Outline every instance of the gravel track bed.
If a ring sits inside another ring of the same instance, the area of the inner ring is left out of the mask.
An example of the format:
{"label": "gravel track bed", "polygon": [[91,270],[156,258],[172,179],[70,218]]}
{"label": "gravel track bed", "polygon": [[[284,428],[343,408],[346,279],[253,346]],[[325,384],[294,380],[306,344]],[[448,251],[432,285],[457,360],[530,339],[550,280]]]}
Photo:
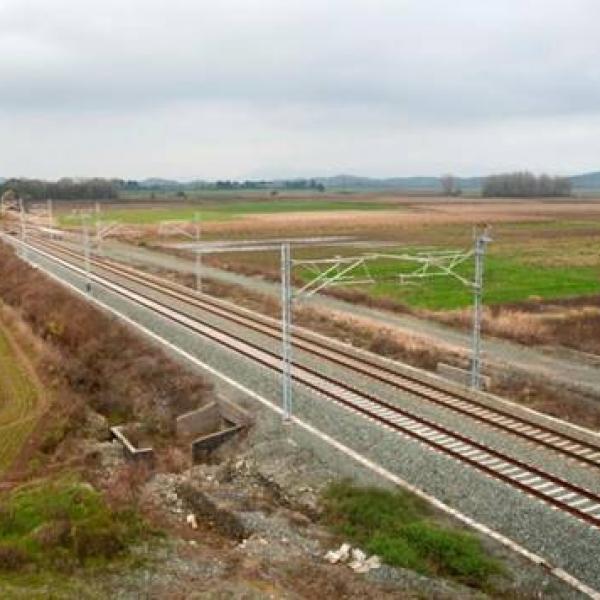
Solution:
{"label": "gravel track bed", "polygon": [[[449,428],[502,453],[570,481],[596,493],[600,493],[600,469],[589,466],[514,435],[508,434],[470,418],[427,401],[412,393],[395,389],[391,386],[355,372],[349,369],[319,358],[303,350],[294,349],[294,356],[301,364],[312,368],[317,371],[351,385],[357,390],[372,394],[378,398]],[[185,303],[174,299],[165,299],[169,307],[185,312],[234,335],[242,335],[245,339],[263,349],[281,354],[281,344],[266,335],[239,326],[225,319],[191,307]],[[114,279],[131,288],[147,293],[142,286],[133,284],[125,278],[115,277]],[[161,298],[153,292],[152,297]]]}
{"label": "gravel track bed", "polygon": [[[433,452],[416,441],[402,437],[375,423],[360,417],[331,402],[325,402],[317,395],[295,384],[295,412],[297,416],[316,426],[322,431],[338,439],[394,473],[466,514],[499,531],[566,570],[594,588],[600,589],[600,574],[597,557],[600,549],[600,531],[586,525],[568,515],[552,509],[547,505],[520,492],[463,466],[449,457]],[[229,351],[164,319],[153,313],[96,286],[94,292],[96,297],[160,335],[258,393],[279,403],[280,393],[280,376],[259,366],[249,359],[234,355]],[[63,275],[67,281],[83,287],[83,279],[53,265],[50,270]]]}
{"label": "gravel track bed", "polygon": [[[173,269],[183,273],[193,273],[194,264],[186,259],[148,249],[112,240],[104,246],[104,255],[144,270],[150,266]],[[390,314],[325,296],[302,300],[307,306],[314,305],[361,316],[365,316],[384,327],[406,329],[405,320],[436,329],[468,338],[464,333],[457,332],[437,323],[420,320],[410,317]],[[533,412],[514,402],[507,404],[502,399],[488,393],[478,392],[477,397],[478,401],[492,408],[499,408],[511,414],[522,417],[531,422],[545,426],[600,446],[600,434],[574,426],[566,421],[556,420],[542,413]],[[249,287],[258,291],[279,297],[278,284],[203,265],[207,276],[226,282]],[[355,348],[356,352],[364,352],[373,360],[396,371],[399,375],[416,376],[446,389],[461,390],[460,386],[435,374],[417,369]],[[524,348],[503,340],[489,339],[484,340],[484,344],[491,347],[498,343],[505,352],[507,347],[539,356],[542,361],[552,360],[553,356],[548,357],[546,350],[540,349]],[[590,366],[562,360],[561,369],[565,371],[561,376],[568,375],[570,380],[578,380],[577,368],[584,367],[590,370]],[[515,360],[508,351],[504,361],[510,369],[511,360]],[[544,371],[548,377],[556,375],[556,366]],[[73,244],[65,243],[79,253],[80,248]],[[598,377],[598,369],[595,369],[595,377]]]}

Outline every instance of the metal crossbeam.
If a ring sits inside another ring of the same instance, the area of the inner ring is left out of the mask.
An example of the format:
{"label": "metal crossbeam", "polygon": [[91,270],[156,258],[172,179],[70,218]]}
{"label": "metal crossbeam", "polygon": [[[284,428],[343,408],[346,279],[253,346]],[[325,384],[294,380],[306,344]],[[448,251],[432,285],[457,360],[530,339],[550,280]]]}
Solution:
{"label": "metal crossbeam", "polygon": [[[416,280],[437,277],[453,277],[470,288],[474,284],[455,270],[474,255],[473,249],[467,251],[424,251],[412,253],[393,254],[371,253],[358,256],[320,259],[292,260],[293,266],[299,266],[313,274],[314,278],[303,286],[295,295],[302,296],[311,296],[321,290],[331,286],[368,284],[388,280],[403,284]],[[369,269],[369,264],[382,259],[415,265],[407,272],[396,273],[393,277],[373,277]]]}
{"label": "metal crossbeam", "polygon": [[96,237],[96,241],[99,242],[108,236],[115,233],[122,227],[122,223],[118,221],[108,221],[110,222],[97,221]]}
{"label": "metal crossbeam", "polygon": [[169,220],[160,222],[158,231],[159,235],[180,235],[196,241],[196,247],[194,248],[195,260],[195,273],[196,291],[201,292],[202,288],[202,249],[200,248],[201,232],[201,216],[199,212],[194,212],[193,227],[191,232],[185,228],[190,226],[190,222],[182,220]]}
{"label": "metal crossbeam", "polygon": [[[401,285],[415,281],[438,277],[452,277],[474,292],[473,341],[470,384],[475,389],[479,389],[481,382],[481,328],[483,285],[483,263],[486,246],[491,240],[486,226],[481,233],[475,232],[475,248],[470,250],[424,250],[411,253],[406,252],[399,254],[369,253],[359,256],[296,260],[292,260],[289,241],[281,245],[282,338],[282,399],[284,420],[289,420],[292,414],[292,387],[291,383],[292,361],[292,311],[294,298],[310,297],[328,287],[344,285],[372,284],[378,281],[390,280],[389,277],[373,277],[369,269],[369,264],[380,259],[411,264],[411,270],[398,273],[391,279]],[[300,267],[311,273],[312,278],[294,293],[291,283],[291,272],[294,267]],[[459,273],[456,269],[475,256],[475,280],[471,281]]]}
{"label": "metal crossbeam", "polygon": [[[295,295],[299,297],[303,295],[309,297],[329,286],[336,285],[366,283],[374,283],[374,279],[371,276],[368,270],[365,257],[358,257],[349,259],[341,258],[311,261],[305,262],[316,277],[303,286]],[[363,278],[359,280],[352,272],[362,267],[363,271]],[[324,270],[320,270],[321,265],[329,265]],[[301,261],[294,261],[293,264],[301,264]]]}
{"label": "metal crossbeam", "polygon": [[173,235],[181,235],[190,239],[196,239],[195,231],[189,231],[190,222],[183,220],[166,220],[159,223],[158,234],[162,236]]}

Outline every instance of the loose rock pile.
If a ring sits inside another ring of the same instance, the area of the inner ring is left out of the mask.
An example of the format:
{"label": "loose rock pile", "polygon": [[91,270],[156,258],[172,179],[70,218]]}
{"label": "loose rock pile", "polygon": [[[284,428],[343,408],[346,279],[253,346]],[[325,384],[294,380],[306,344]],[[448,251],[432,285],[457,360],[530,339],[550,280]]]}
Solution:
{"label": "loose rock pile", "polygon": [[338,550],[329,550],[325,556],[325,560],[332,564],[345,563],[354,571],[358,573],[366,573],[370,571],[381,567],[381,561],[379,556],[373,555],[368,558],[366,554],[359,548],[352,548],[348,543],[343,543]]}

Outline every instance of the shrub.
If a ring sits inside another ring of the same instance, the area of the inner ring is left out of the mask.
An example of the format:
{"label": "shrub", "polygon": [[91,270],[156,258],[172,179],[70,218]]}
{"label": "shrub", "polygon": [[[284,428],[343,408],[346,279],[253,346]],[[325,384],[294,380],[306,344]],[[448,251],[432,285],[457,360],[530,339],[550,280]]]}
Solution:
{"label": "shrub", "polygon": [[441,528],[425,522],[416,522],[402,527],[401,536],[419,556],[426,557],[428,562],[437,573],[446,576],[452,576],[469,585],[476,586],[493,574],[500,570],[496,562],[483,554],[480,543],[475,537],[467,533]]}
{"label": "shrub", "polygon": [[409,569],[420,572],[426,572],[427,566],[420,556],[416,549],[411,546],[410,542],[404,538],[399,536],[395,537],[383,534],[375,534],[367,543],[366,548],[368,551],[378,555],[384,557],[385,561],[391,565]]}
{"label": "shrub", "polygon": [[148,479],[150,475],[149,468],[143,462],[138,464],[128,464],[116,470],[111,478],[107,488],[107,499],[110,505],[115,508],[126,506],[131,506],[136,504],[141,489],[143,485]]}
{"label": "shrub", "polygon": [[101,558],[110,559],[122,552],[127,544],[128,533],[125,525],[117,520],[112,519],[110,514],[102,513],[93,516],[79,523],[72,528],[71,539],[74,554],[81,563],[91,558]]}
{"label": "shrub", "polygon": [[100,493],[89,485],[76,480],[63,478],[54,481],[48,480],[25,486],[12,492],[3,499],[4,507],[0,515],[0,568],[11,569],[30,563],[47,568],[69,571],[78,564],[84,564],[89,560],[108,560],[124,553],[129,545],[144,534],[144,527],[138,515],[129,507],[114,509],[107,505]]}
{"label": "shrub", "polygon": [[463,531],[442,526],[435,522],[427,506],[415,496],[402,492],[393,492],[373,487],[361,488],[344,481],[330,486],[323,495],[324,511],[324,520],[338,533],[369,551],[380,555],[384,561],[391,565],[414,570],[429,575],[437,575],[455,579],[474,587],[483,587],[493,574],[501,572],[500,564],[486,555],[478,539]]}
{"label": "shrub", "polygon": [[11,571],[17,570],[23,567],[28,562],[28,558],[26,552],[17,546],[6,543],[0,543],[0,570]]}

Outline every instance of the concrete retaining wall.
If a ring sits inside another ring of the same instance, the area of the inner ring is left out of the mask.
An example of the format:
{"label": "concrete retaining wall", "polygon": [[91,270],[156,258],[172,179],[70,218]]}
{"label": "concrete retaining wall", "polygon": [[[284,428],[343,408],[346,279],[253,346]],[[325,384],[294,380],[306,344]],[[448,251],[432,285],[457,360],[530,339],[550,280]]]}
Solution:
{"label": "concrete retaining wall", "polygon": [[217,397],[217,402],[220,413],[223,419],[228,422],[236,425],[247,426],[253,421],[251,414],[241,408],[238,404],[227,399],[221,396]]}
{"label": "concrete retaining wall", "polygon": [[239,426],[246,426],[250,424],[252,420],[251,415],[235,403],[222,397],[217,397],[217,399],[207,405],[193,411],[183,414],[176,418],[176,431],[178,436],[205,436],[222,430],[224,426],[230,425]]}
{"label": "concrete retaining wall", "polygon": [[176,430],[178,436],[197,436],[191,444],[192,458],[194,462],[199,462],[204,460],[220,445],[234,436],[252,422],[252,416],[237,404],[219,395],[216,400],[205,406],[180,416],[176,420]]}
{"label": "concrete retaining wall", "polygon": [[191,445],[192,449],[192,458],[194,463],[203,461],[217,448],[226,441],[232,438],[245,427],[241,425],[236,425],[210,435],[205,436],[193,441]]}
{"label": "concrete retaining wall", "polygon": [[221,427],[222,419],[219,407],[216,402],[212,401],[207,405],[196,410],[183,414],[176,418],[176,432],[178,436],[188,436],[207,435],[219,430]]}
{"label": "concrete retaining wall", "polygon": [[123,431],[124,427],[121,426],[110,427],[111,436],[120,442],[123,448],[124,454],[127,460],[146,463],[151,468],[154,464],[154,450],[151,448],[136,448]]}

